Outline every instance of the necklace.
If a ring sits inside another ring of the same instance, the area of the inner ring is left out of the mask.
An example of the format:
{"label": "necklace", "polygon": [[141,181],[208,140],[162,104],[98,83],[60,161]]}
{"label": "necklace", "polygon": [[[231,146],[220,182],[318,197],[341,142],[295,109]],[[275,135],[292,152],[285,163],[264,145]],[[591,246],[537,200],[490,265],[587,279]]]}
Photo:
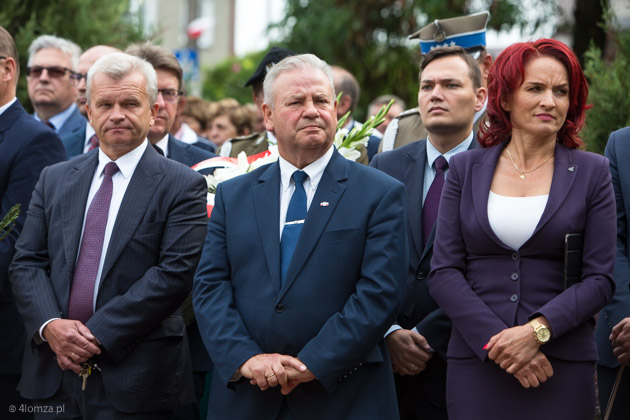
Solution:
{"label": "necklace", "polygon": [[525,175],[529,173],[533,172],[540,168],[551,159],[554,155],[554,152],[541,163],[539,165],[532,169],[524,171],[519,168],[512,156],[509,150],[509,146],[507,146],[506,149],[507,154],[516,170],[520,173],[520,177],[523,181],[525,179]]}

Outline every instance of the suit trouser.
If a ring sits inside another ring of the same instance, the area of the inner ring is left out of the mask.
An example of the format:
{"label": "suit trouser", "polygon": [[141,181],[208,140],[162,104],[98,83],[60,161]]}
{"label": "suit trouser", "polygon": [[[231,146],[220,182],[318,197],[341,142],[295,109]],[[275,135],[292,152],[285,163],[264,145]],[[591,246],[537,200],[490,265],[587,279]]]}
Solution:
{"label": "suit trouser", "polygon": [[[35,419],[75,419],[98,420],[123,420],[127,419],[142,420],[166,420],[171,418],[172,410],[154,412],[134,413],[121,412],[115,409],[108,400],[104,389],[101,374],[97,371],[93,372],[87,380],[86,389],[82,391],[82,378],[69,370],[63,371],[62,383],[57,392],[52,398],[35,401]],[[51,410],[47,411],[49,406]]]}
{"label": "suit trouser", "polygon": [[[612,409],[610,420],[625,420],[630,419],[630,368],[626,367],[623,374]],[[597,366],[598,380],[599,398],[602,417],[603,418],[607,408],[608,401],[614,385],[619,368],[611,368],[599,365]]]}
{"label": "suit trouser", "polygon": [[445,398],[446,386],[446,363],[435,354],[427,365],[426,369],[417,375],[402,375],[394,374],[399,411],[401,420],[422,420],[426,419],[437,420],[447,420],[446,402]]}

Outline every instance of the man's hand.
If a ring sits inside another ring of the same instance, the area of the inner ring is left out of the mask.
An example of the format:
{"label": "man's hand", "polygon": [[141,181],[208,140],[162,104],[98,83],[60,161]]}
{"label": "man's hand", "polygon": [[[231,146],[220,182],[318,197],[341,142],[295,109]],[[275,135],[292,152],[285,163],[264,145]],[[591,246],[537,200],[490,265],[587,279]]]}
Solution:
{"label": "man's hand", "polygon": [[521,369],[536,356],[540,346],[534,336],[532,327],[529,324],[508,328],[493,336],[483,349],[489,350],[488,357],[496,363],[509,374],[513,374]]}
{"label": "man's hand", "polygon": [[542,352],[538,351],[534,357],[524,366],[514,374],[524,388],[537,387],[542,383],[544,383],[547,379],[553,375],[553,370],[549,361]]}
{"label": "man's hand", "polygon": [[286,367],[288,376],[288,381],[286,385],[282,386],[281,392],[283,395],[287,395],[301,383],[309,382],[317,378],[315,376],[310,370],[300,371],[296,370],[291,367]]}
{"label": "man's hand", "polygon": [[613,353],[621,364],[630,365],[630,318],[623,318],[612,330],[609,339],[611,340],[613,348]]}
{"label": "man's hand", "polygon": [[80,364],[97,354],[101,354],[100,344],[87,327],[79,321],[64,319],[57,319],[52,321],[43,329],[42,334],[56,355],[58,364],[63,371],[69,369],[78,374],[82,369]]}
{"label": "man's hand", "polygon": [[402,375],[416,375],[423,371],[426,367],[427,362],[431,359],[432,355],[429,344],[423,336],[412,330],[399,329],[390,333],[386,338],[386,342],[390,356],[393,371]]}
{"label": "man's hand", "polygon": [[[263,391],[270,387],[274,387],[279,385],[284,388],[288,382],[287,370],[290,368],[298,372],[306,372],[308,368],[298,359],[291,356],[275,353],[273,354],[259,354],[247,360],[239,369],[242,376],[250,380],[251,385],[256,385]],[[298,384],[295,384],[292,389]]]}

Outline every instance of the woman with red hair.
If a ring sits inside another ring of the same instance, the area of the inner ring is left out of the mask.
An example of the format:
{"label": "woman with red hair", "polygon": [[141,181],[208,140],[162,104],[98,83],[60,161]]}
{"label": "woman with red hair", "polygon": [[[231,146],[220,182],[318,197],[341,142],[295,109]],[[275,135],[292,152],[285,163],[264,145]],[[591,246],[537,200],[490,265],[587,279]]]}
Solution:
{"label": "woman with red hair", "polygon": [[[450,419],[593,419],[595,408],[594,372],[597,355],[594,337],[594,317],[610,298],[614,290],[613,273],[616,239],[615,203],[607,161],[604,157],[577,149],[583,145],[578,134],[584,123],[588,86],[577,59],[567,46],[557,40],[542,39],[510,46],[499,55],[488,77],[488,108],[489,126],[481,134],[480,141],[484,147],[452,157],[440,205],[429,285],[432,296],[454,323],[448,349],[447,408]],[[565,244],[567,240],[581,252],[572,253],[565,266]],[[564,277],[565,270],[578,273],[573,277]]]}

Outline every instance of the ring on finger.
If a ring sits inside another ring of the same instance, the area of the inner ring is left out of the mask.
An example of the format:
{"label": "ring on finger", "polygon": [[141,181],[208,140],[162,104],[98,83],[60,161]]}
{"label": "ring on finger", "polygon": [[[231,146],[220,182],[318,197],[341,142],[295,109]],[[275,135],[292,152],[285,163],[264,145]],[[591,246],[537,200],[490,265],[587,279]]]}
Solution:
{"label": "ring on finger", "polygon": [[73,359],[75,354],[75,352],[72,352],[70,356],[71,359]]}
{"label": "ring on finger", "polygon": [[272,372],[271,373],[266,375],[266,378],[269,379],[275,376],[275,374],[276,373]]}
{"label": "ring on finger", "polygon": [[416,369],[416,365],[414,364],[411,365],[411,370],[415,371]]}

